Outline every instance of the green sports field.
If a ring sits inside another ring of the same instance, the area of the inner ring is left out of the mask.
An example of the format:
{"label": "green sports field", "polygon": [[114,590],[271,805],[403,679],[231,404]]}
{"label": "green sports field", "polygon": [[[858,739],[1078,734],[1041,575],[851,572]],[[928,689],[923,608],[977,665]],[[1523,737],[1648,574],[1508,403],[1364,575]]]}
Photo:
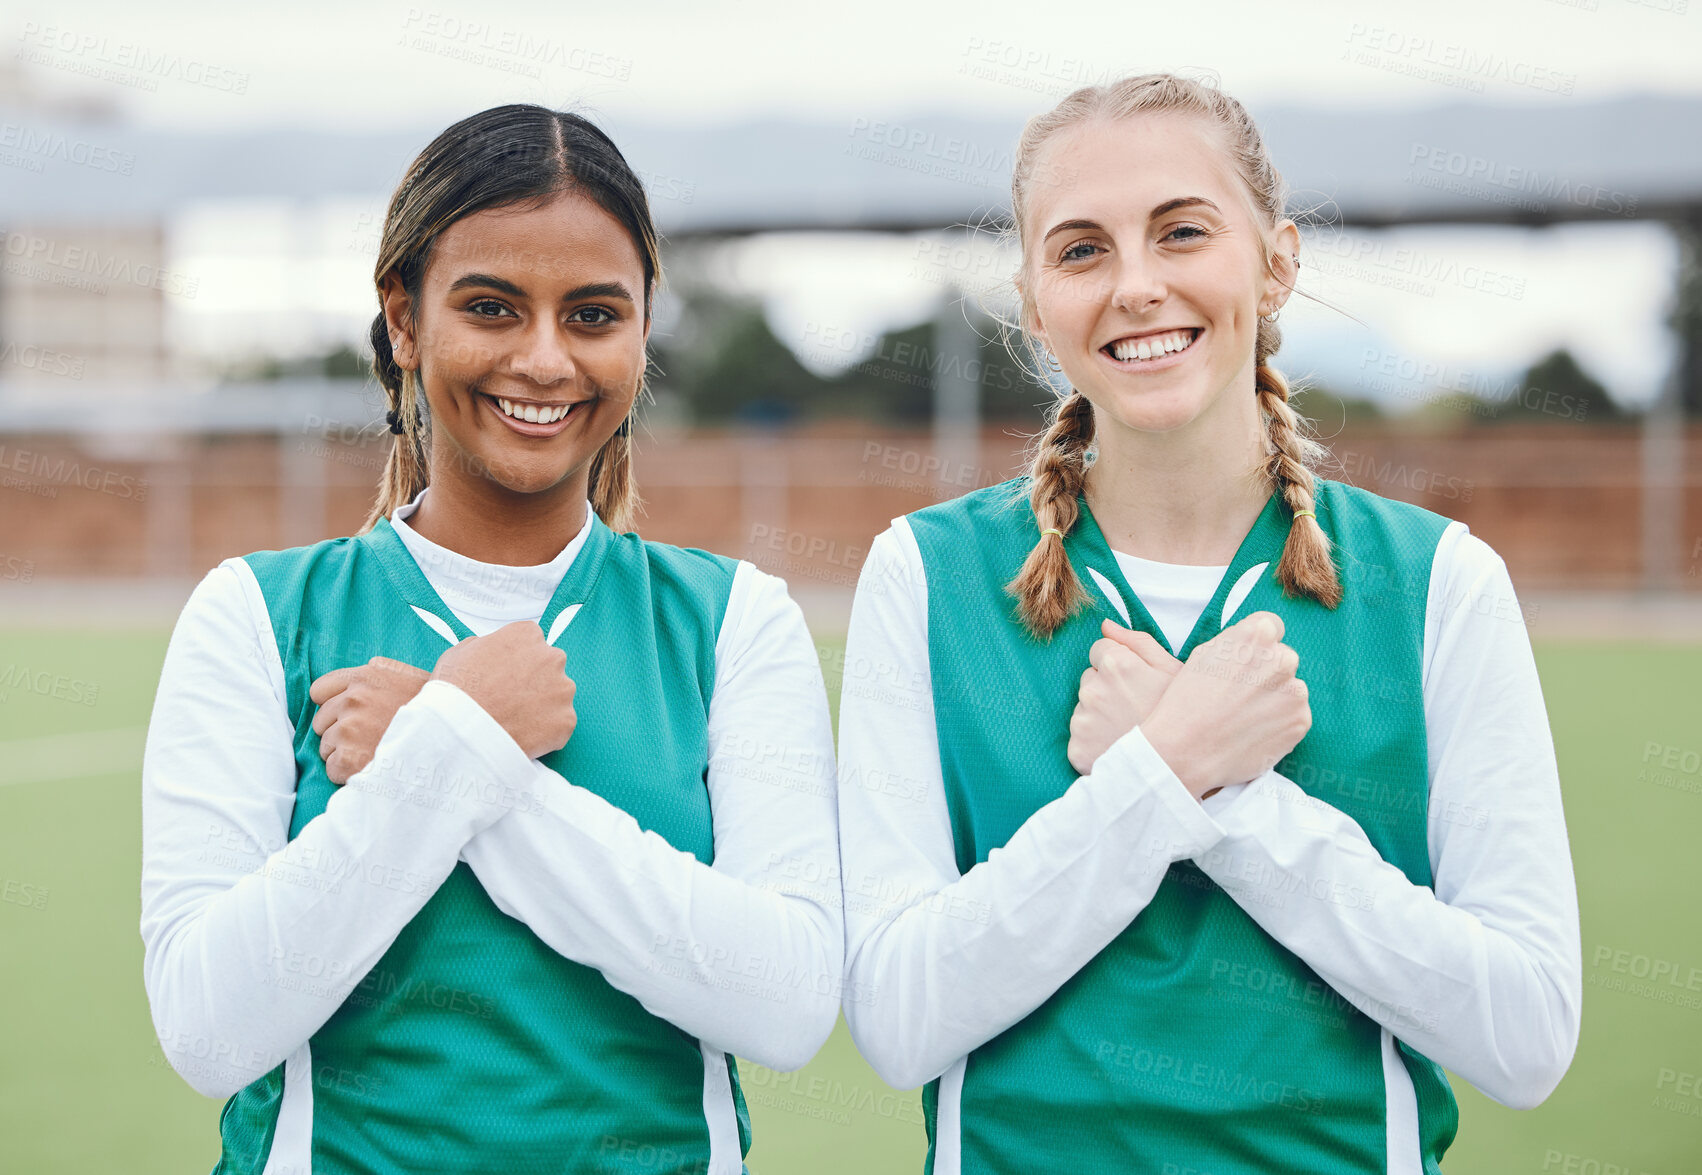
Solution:
{"label": "green sports field", "polygon": [[[0,1173],[99,1172],[149,1175],[210,1170],[216,1159],[218,1103],[195,1094],[166,1064],[153,1039],[142,983],[138,911],[140,754],[166,631],[0,631],[0,1122]],[[1586,1004],[1582,1042],[1570,1074],[1549,1102],[1533,1112],[1512,1112],[1461,1086],[1462,1130],[1445,1166],[1449,1174],[1690,1175],[1702,1171],[1702,767],[1702,649],[1625,644],[1547,644],[1537,652],[1558,747],[1582,905]],[[754,1175],[911,1172],[925,1150],[918,1095],[890,1091],[862,1064],[841,1026],[821,1056],[795,1075],[744,1067],[756,1138],[749,1162]]]}

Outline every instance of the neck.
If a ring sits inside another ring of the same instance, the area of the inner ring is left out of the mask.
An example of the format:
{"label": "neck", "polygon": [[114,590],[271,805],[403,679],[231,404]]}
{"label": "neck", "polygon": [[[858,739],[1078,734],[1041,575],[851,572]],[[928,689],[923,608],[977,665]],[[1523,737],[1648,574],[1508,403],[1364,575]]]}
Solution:
{"label": "neck", "polygon": [[485,478],[431,477],[429,492],[406,522],[417,534],[440,546],[480,562],[508,566],[535,566],[552,561],[586,524],[588,470],[582,470],[551,489],[535,493],[517,493]]}
{"label": "neck", "polygon": [[1244,395],[1227,390],[1209,412],[1167,433],[1133,429],[1096,412],[1097,459],[1086,477],[1086,496],[1107,543],[1115,550],[1156,561],[1198,565],[1227,565],[1269,500],[1273,487],[1263,469],[1265,459],[1263,425],[1252,389]]}

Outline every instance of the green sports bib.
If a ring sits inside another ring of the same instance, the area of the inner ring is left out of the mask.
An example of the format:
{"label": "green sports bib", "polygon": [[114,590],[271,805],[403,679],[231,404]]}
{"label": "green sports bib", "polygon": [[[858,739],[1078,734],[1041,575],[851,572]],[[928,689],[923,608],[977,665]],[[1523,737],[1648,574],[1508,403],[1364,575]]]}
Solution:
{"label": "green sports bib", "polygon": [[[699,1042],[609,984],[598,970],[565,959],[495,905],[462,861],[310,1043],[312,1066],[311,1093],[311,1156],[278,1156],[285,1166],[310,1163],[315,1175],[393,1172],[615,1173],[706,1172],[711,1142],[705,1107],[705,1058]],[[604,797],[676,847],[711,863],[713,840],[707,789],[708,712],[715,671],[715,647],[737,563],[724,557],[618,535],[593,516],[589,534],[538,623],[567,656],[566,671],[575,681],[578,723],[569,743],[541,760],[566,778]],[[453,639],[473,635],[438,596],[387,519],[364,535],[246,556],[265,597],[286,679],[298,774],[291,839],[323,811],[334,789],[324,773],[308,690],[315,677],[383,655],[429,670]],[[271,1154],[286,1082],[282,1065],[231,1097],[221,1116],[223,1155],[214,1175],[260,1175]],[[742,1153],[749,1150],[749,1124],[731,1057],[727,1057]]]}
{"label": "green sports bib", "polygon": [[[1386,1097],[1380,1029],[1266,933],[1194,863],[1173,863],[1149,906],[1111,943],[1029,1016],[969,1054],[957,1107],[963,1175],[1040,1171],[1135,1172],[1195,1171],[1207,1175],[1359,1175],[1386,1170]],[[1427,844],[1427,758],[1420,663],[1431,560],[1447,519],[1345,485],[1319,480],[1316,520],[1332,540],[1345,594],[1337,610],[1285,595],[1273,576],[1292,517],[1274,494],[1245,539],[1178,657],[1252,611],[1280,614],[1310,694],[1314,726],[1278,769],[1310,794],[1356,818],[1382,856],[1419,885],[1431,883]],[[1067,757],[1069,718],[1102,618],[1123,619],[1105,592],[1114,592],[1132,626],[1171,646],[1126,582],[1085,501],[1064,548],[1092,601],[1042,644],[1027,633],[1006,590],[1038,537],[1023,478],[909,515],[927,576],[930,667],[943,774],[959,869],[965,872],[1003,845],[1036,810],[1062,795],[1077,776]],[[1457,1111],[1441,1068],[1401,1044],[1401,1055],[1416,1090],[1424,1168],[1433,1174],[1456,1129]],[[1365,901],[1327,878],[1305,878],[1281,900]],[[933,1171],[941,1082],[923,1093]]]}

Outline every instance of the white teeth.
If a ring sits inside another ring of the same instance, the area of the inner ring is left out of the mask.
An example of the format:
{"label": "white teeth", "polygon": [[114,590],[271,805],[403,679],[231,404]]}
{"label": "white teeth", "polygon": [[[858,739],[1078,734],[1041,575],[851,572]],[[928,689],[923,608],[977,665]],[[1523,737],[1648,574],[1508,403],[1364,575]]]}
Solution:
{"label": "white teeth", "polygon": [[511,417],[537,423],[549,423],[561,419],[573,408],[571,404],[544,408],[534,404],[519,405],[506,399],[497,398],[498,403],[505,414]]}
{"label": "white teeth", "polygon": [[1112,344],[1111,349],[1115,357],[1122,361],[1134,361],[1151,359],[1186,349],[1196,337],[1192,331],[1177,331],[1158,336],[1151,336],[1137,340],[1120,340]]}

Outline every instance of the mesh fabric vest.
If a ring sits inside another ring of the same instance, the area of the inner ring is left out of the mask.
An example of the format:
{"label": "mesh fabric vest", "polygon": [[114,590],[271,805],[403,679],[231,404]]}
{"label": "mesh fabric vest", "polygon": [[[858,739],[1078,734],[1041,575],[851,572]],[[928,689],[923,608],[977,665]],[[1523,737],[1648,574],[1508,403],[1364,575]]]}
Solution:
{"label": "mesh fabric vest", "polygon": [[[1386,1097],[1380,1029],[1263,930],[1192,861],[1173,863],[1151,902],[1120,935],[1029,1016],[969,1054],[960,1095],[961,1168],[965,1175],[1048,1170],[1256,1175],[1382,1172],[1386,1166]],[[1421,691],[1421,658],[1431,561],[1446,518],[1344,485],[1319,480],[1316,519],[1333,543],[1345,594],[1337,610],[1285,594],[1273,576],[1292,517],[1278,494],[1269,499],[1177,657],[1220,632],[1233,587],[1251,587],[1227,621],[1265,609],[1281,616],[1311,700],[1314,725],[1277,769],[1315,797],[1355,817],[1381,855],[1417,884],[1428,885],[1426,743]],[[1026,632],[1005,589],[1039,537],[1023,478],[909,515],[926,573],[930,667],[944,780],[959,869],[966,872],[1004,844],[1036,810],[1063,794],[1077,776],[1067,757],[1069,717],[1102,619],[1123,620],[1088,570],[1097,570],[1123,602],[1133,627],[1171,645],[1127,584],[1087,505],[1063,545],[1091,601],[1042,644]],[[1440,1067],[1402,1045],[1400,1053],[1416,1088],[1423,1166],[1433,1173],[1456,1128],[1456,1106]],[[1265,878],[1258,891],[1276,901],[1365,901],[1322,878]],[[940,1081],[924,1090],[932,1172]]]}
{"label": "mesh fabric vest", "polygon": [[[352,994],[312,1038],[312,1168],[316,1175],[362,1172],[703,1172],[711,1147],[704,1105],[704,1059],[698,1040],[651,1014],[595,970],[562,957],[492,902],[468,864],[460,862]],[[714,846],[706,787],[707,717],[715,671],[715,648],[736,565],[731,559],[617,535],[596,519],[538,623],[547,634],[575,606],[555,641],[576,684],[577,727],[566,746],[541,758],[544,764],[630,813],[640,825],[709,864]],[[324,810],[334,788],[325,775],[308,690],[316,676],[381,655],[430,669],[448,645],[421,610],[464,639],[472,634],[437,595],[387,519],[364,535],[246,557],[263,591],[285,673],[298,769],[291,839]],[[214,1175],[260,1173],[270,1152],[284,1087],[283,1065],[233,1095],[221,1116],[223,1155]],[[748,1118],[733,1075],[741,1151],[749,1147]]]}

